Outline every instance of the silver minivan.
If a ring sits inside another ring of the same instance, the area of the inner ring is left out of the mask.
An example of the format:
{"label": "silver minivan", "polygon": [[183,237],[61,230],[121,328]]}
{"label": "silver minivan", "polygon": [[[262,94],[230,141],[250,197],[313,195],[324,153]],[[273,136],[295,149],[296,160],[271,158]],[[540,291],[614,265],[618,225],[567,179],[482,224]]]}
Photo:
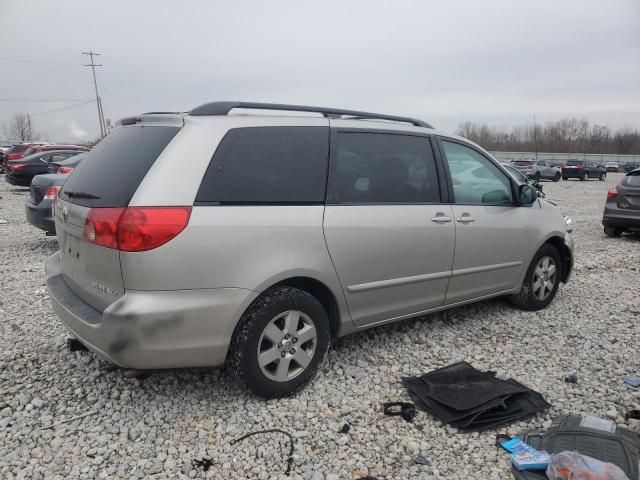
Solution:
{"label": "silver minivan", "polygon": [[521,308],[538,311],[553,300],[560,283],[568,280],[573,264],[573,243],[559,207],[539,197],[533,186],[519,183],[483,149],[465,139],[442,133],[420,120],[329,108],[216,101],[183,113],[151,113],[125,119],[89,153],[64,184],[53,208],[60,249],[46,261],[47,283],[54,310],[73,336],[101,357],[119,366],[137,369],[228,366],[241,384],[265,399],[292,394],[313,378],[334,338],[375,326],[502,295]]}

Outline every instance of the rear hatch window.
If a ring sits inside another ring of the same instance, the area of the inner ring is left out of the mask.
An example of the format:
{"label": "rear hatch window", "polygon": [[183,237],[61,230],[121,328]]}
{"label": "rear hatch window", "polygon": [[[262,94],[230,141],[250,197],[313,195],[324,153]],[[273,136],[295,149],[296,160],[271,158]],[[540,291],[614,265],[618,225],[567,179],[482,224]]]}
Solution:
{"label": "rear hatch window", "polygon": [[566,165],[571,166],[583,165],[584,163],[584,161],[576,160],[569,160]]}
{"label": "rear hatch window", "polygon": [[514,165],[519,166],[528,166],[533,165],[533,162],[531,161],[516,161],[515,160]]}
{"label": "rear hatch window", "polygon": [[622,184],[626,186],[640,188],[640,172],[634,172],[634,173],[626,175],[622,180]]}
{"label": "rear hatch window", "polygon": [[115,129],[86,154],[84,159],[73,172],[65,183],[60,195],[65,200],[75,204],[90,207],[126,207],[143,179],[157,158],[177,133],[181,127],[165,126],[128,126]]}
{"label": "rear hatch window", "polygon": [[30,148],[28,145],[16,145],[12,147],[6,152],[7,154],[12,153],[20,153],[25,151]]}

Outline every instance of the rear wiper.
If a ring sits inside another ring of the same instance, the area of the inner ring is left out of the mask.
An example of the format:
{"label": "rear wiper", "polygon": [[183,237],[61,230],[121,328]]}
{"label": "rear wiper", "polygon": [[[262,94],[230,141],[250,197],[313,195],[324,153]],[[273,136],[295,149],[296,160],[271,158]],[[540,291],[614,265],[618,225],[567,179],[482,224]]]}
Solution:
{"label": "rear wiper", "polygon": [[62,193],[66,194],[69,198],[74,198],[93,199],[100,199],[101,197],[88,193],[84,192],[65,191]]}

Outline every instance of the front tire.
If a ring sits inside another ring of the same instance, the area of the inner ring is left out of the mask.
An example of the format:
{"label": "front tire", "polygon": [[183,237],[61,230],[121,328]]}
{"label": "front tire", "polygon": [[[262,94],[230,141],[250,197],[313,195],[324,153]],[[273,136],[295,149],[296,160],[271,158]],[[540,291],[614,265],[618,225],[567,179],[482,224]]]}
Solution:
{"label": "front tire", "polygon": [[622,235],[623,231],[621,228],[613,227],[604,227],[604,232],[608,237],[615,238],[619,237]]}
{"label": "front tire", "polygon": [[319,300],[305,291],[291,287],[282,286],[271,289],[251,305],[240,321],[230,345],[229,366],[238,382],[254,394],[266,399],[277,398],[292,395],[308,383],[315,376],[327,353],[330,341],[330,325],[328,315]]}
{"label": "front tire", "polygon": [[531,311],[535,311],[543,309],[549,305],[555,296],[559,287],[560,282],[562,265],[560,255],[557,249],[552,245],[547,243],[540,248],[534,257],[527,271],[521,290],[518,294],[510,295],[508,298],[511,303],[524,310]]}
{"label": "front tire", "polygon": [[[561,177],[561,174],[560,173],[556,173],[556,174],[553,179],[553,182],[557,182],[560,181]],[[566,178],[565,179],[566,181]]]}

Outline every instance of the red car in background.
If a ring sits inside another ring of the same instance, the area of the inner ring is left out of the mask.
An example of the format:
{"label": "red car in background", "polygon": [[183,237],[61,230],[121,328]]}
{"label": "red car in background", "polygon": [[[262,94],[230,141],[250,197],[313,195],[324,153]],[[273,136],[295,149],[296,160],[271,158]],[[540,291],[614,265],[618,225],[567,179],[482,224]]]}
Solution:
{"label": "red car in background", "polygon": [[79,153],[83,151],[88,151],[89,148],[77,145],[67,145],[48,143],[22,143],[20,144],[15,144],[0,156],[0,173],[7,169],[8,163],[9,161],[18,160],[24,157],[37,153],[53,150],[78,150]]}
{"label": "red car in background", "polygon": [[21,144],[17,144],[8,149],[5,153],[5,161],[16,160],[21,158],[33,152],[25,153],[36,144],[28,143],[23,143]]}

